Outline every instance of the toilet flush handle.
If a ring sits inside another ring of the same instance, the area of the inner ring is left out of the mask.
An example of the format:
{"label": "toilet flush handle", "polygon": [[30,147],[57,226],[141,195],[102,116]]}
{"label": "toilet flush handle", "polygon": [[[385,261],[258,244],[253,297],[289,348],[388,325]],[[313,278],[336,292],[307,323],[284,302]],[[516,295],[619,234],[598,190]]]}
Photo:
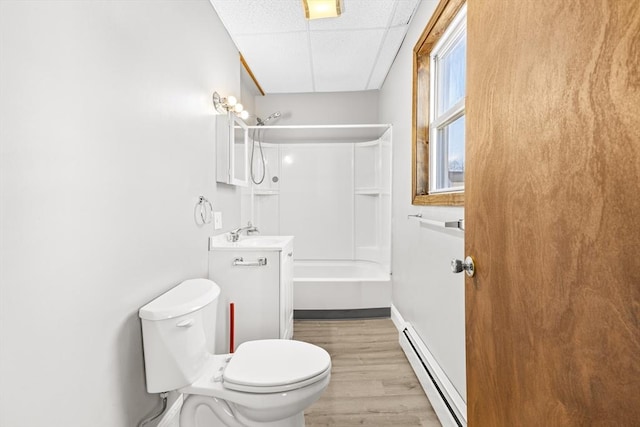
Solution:
{"label": "toilet flush handle", "polygon": [[182,321],[181,321],[176,324],[177,327],[188,328],[194,325],[194,320],[192,319],[187,319]]}

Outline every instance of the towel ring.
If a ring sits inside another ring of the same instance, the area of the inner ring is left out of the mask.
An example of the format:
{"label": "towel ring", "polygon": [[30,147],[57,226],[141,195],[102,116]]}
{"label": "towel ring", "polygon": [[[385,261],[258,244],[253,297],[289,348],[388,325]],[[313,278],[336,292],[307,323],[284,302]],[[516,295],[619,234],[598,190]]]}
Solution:
{"label": "towel ring", "polygon": [[[200,216],[203,224],[209,224],[212,222],[213,208],[212,204],[207,198],[203,196],[199,196],[198,205],[200,209]],[[207,206],[209,207],[208,212],[207,211]]]}

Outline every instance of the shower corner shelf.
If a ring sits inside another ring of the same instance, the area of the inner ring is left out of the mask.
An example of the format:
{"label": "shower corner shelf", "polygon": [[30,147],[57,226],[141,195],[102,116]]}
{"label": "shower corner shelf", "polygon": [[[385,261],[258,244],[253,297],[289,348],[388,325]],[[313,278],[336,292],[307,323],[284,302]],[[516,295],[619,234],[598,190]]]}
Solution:
{"label": "shower corner shelf", "polygon": [[355,194],[360,195],[376,195],[374,196],[380,195],[381,191],[379,188],[373,187],[364,187],[362,188],[356,188],[355,190]]}
{"label": "shower corner shelf", "polygon": [[356,188],[354,192],[357,195],[364,195],[375,196],[388,195],[391,193],[388,191],[386,191],[380,188],[372,187],[369,187],[365,188]]}
{"label": "shower corner shelf", "polygon": [[279,195],[279,190],[275,189],[254,189],[253,195],[258,196],[270,196]]}
{"label": "shower corner shelf", "polygon": [[380,250],[380,246],[378,245],[359,245],[361,246],[356,246],[356,251],[376,251]]}

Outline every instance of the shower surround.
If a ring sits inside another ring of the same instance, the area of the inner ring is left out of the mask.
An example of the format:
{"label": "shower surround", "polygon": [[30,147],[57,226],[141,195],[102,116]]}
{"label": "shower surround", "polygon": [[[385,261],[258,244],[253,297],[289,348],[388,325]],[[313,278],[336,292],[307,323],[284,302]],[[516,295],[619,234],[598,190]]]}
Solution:
{"label": "shower surround", "polygon": [[[316,126],[312,128],[279,126],[264,127],[262,147],[265,160],[265,180],[259,185],[253,184],[243,193],[243,222],[250,221],[257,225],[263,235],[294,235],[294,309],[299,310],[350,310],[387,308],[391,306],[390,255],[391,195],[391,128],[385,124],[350,128],[346,126],[331,129]],[[257,175],[262,175],[259,147],[257,143],[253,167]]]}

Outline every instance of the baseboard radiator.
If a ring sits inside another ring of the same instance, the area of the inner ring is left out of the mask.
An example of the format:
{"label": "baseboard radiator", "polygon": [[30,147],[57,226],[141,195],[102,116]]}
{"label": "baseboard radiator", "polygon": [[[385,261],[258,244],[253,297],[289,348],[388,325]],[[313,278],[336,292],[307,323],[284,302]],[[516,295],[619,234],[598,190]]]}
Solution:
{"label": "baseboard radiator", "polygon": [[411,326],[405,326],[400,331],[399,338],[400,344],[423,388],[441,423],[445,427],[466,427],[466,405],[461,396],[457,393],[436,361],[424,345]]}

